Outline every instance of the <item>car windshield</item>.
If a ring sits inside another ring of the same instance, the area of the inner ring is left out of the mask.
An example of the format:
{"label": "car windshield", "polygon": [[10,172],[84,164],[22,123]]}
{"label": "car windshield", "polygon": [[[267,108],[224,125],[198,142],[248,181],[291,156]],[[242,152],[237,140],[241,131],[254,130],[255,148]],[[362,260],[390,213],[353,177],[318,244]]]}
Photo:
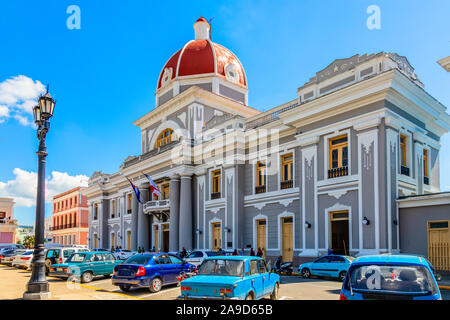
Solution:
{"label": "car windshield", "polygon": [[242,276],[244,271],[244,262],[239,260],[217,259],[208,259],[203,262],[199,268],[198,275],[211,275],[232,276]]}
{"label": "car windshield", "polygon": [[81,263],[89,260],[88,258],[87,260],[87,255],[84,253],[74,253],[68,258],[66,262],[69,263]]}
{"label": "car windshield", "polygon": [[149,254],[137,254],[132,256],[125,261],[125,264],[130,264],[143,265],[147,264],[147,262],[155,255]]}
{"label": "car windshield", "polygon": [[206,255],[209,257],[211,256],[215,256],[219,255],[215,252],[208,251],[207,253],[206,251]]}
{"label": "car windshield", "polygon": [[351,268],[349,272],[350,276],[347,280],[344,287],[348,290],[353,290],[357,292],[365,292],[405,294],[413,294],[424,295],[437,293],[437,289],[434,281],[429,271],[426,267],[413,265],[364,265]]}

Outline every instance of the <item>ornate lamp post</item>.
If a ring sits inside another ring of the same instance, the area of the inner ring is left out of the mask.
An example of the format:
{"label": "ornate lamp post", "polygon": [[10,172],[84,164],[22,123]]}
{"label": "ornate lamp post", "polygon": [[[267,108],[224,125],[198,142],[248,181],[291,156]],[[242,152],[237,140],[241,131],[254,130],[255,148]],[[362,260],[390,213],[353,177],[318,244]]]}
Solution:
{"label": "ornate lamp post", "polygon": [[35,123],[38,127],[37,132],[37,137],[39,140],[39,148],[37,153],[39,161],[38,164],[38,177],[36,209],[35,236],[35,242],[34,253],[32,261],[32,273],[29,281],[27,285],[27,289],[22,298],[29,300],[33,300],[46,299],[50,298],[50,294],[48,282],[45,273],[44,240],[45,216],[45,163],[47,154],[46,152],[45,139],[50,127],[50,119],[53,114],[55,104],[55,100],[49,94],[47,85],[47,92],[39,98],[38,104],[33,109]]}

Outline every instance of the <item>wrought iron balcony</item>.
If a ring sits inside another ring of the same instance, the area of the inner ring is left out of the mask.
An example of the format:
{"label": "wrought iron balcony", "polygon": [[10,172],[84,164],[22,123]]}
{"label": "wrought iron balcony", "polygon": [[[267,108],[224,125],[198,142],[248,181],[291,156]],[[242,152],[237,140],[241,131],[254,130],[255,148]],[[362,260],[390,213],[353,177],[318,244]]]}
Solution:
{"label": "wrought iron balcony", "polygon": [[293,188],[293,180],[284,180],[286,181],[281,181],[280,187],[282,188],[280,189],[286,189]]}
{"label": "wrought iron balcony", "polygon": [[158,211],[169,210],[170,210],[170,200],[168,199],[166,200],[155,200],[146,202],[143,207],[144,212]]}
{"label": "wrought iron balcony", "polygon": [[427,185],[429,185],[429,178],[424,176],[423,183]]}
{"label": "wrought iron balcony", "polygon": [[403,175],[410,176],[410,169],[408,167],[402,166],[401,167],[401,174]]}
{"label": "wrought iron balcony", "polygon": [[1,218],[0,220],[0,224],[6,224],[17,225],[17,223],[18,221],[14,219],[10,220],[12,219]]}
{"label": "wrought iron balcony", "polygon": [[266,191],[266,185],[262,185],[260,186],[256,186],[255,188],[255,192],[256,194],[265,193]]}
{"label": "wrought iron balcony", "polygon": [[88,224],[80,223],[69,223],[71,224],[66,224],[55,226],[51,226],[49,230],[52,231],[58,230],[62,230],[71,228],[82,227],[88,227]]}
{"label": "wrought iron balcony", "polygon": [[214,192],[212,193],[211,194],[211,200],[217,199],[221,198],[221,193],[219,192]]}
{"label": "wrought iron balcony", "polygon": [[340,167],[329,169],[328,172],[328,179],[345,176],[349,175],[348,174],[348,166],[342,166],[344,167]]}

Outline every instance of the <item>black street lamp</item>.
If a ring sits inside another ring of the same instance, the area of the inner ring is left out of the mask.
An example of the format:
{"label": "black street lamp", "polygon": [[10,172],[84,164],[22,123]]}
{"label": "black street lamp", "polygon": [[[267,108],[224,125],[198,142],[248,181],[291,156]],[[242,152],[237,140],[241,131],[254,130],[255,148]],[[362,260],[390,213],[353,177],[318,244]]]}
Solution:
{"label": "black street lamp", "polygon": [[50,295],[49,286],[46,277],[46,272],[44,252],[44,239],[45,217],[45,164],[47,153],[45,143],[45,139],[50,127],[50,119],[53,114],[55,104],[55,100],[49,94],[47,85],[47,90],[46,94],[39,97],[38,105],[33,108],[34,118],[37,127],[37,137],[39,140],[39,148],[37,153],[39,161],[38,164],[38,179],[36,205],[35,240],[34,253],[32,261],[32,273],[29,281],[27,284],[27,290],[22,297],[27,300],[34,300],[49,299]]}

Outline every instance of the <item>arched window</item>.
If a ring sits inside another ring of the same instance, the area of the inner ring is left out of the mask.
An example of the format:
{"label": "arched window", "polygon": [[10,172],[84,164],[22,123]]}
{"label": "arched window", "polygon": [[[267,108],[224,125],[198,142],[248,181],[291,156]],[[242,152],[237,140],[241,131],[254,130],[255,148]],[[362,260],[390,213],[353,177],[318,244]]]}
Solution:
{"label": "arched window", "polygon": [[173,129],[168,128],[164,130],[163,130],[158,137],[155,144],[155,149],[162,146],[166,145],[176,140],[176,135]]}

